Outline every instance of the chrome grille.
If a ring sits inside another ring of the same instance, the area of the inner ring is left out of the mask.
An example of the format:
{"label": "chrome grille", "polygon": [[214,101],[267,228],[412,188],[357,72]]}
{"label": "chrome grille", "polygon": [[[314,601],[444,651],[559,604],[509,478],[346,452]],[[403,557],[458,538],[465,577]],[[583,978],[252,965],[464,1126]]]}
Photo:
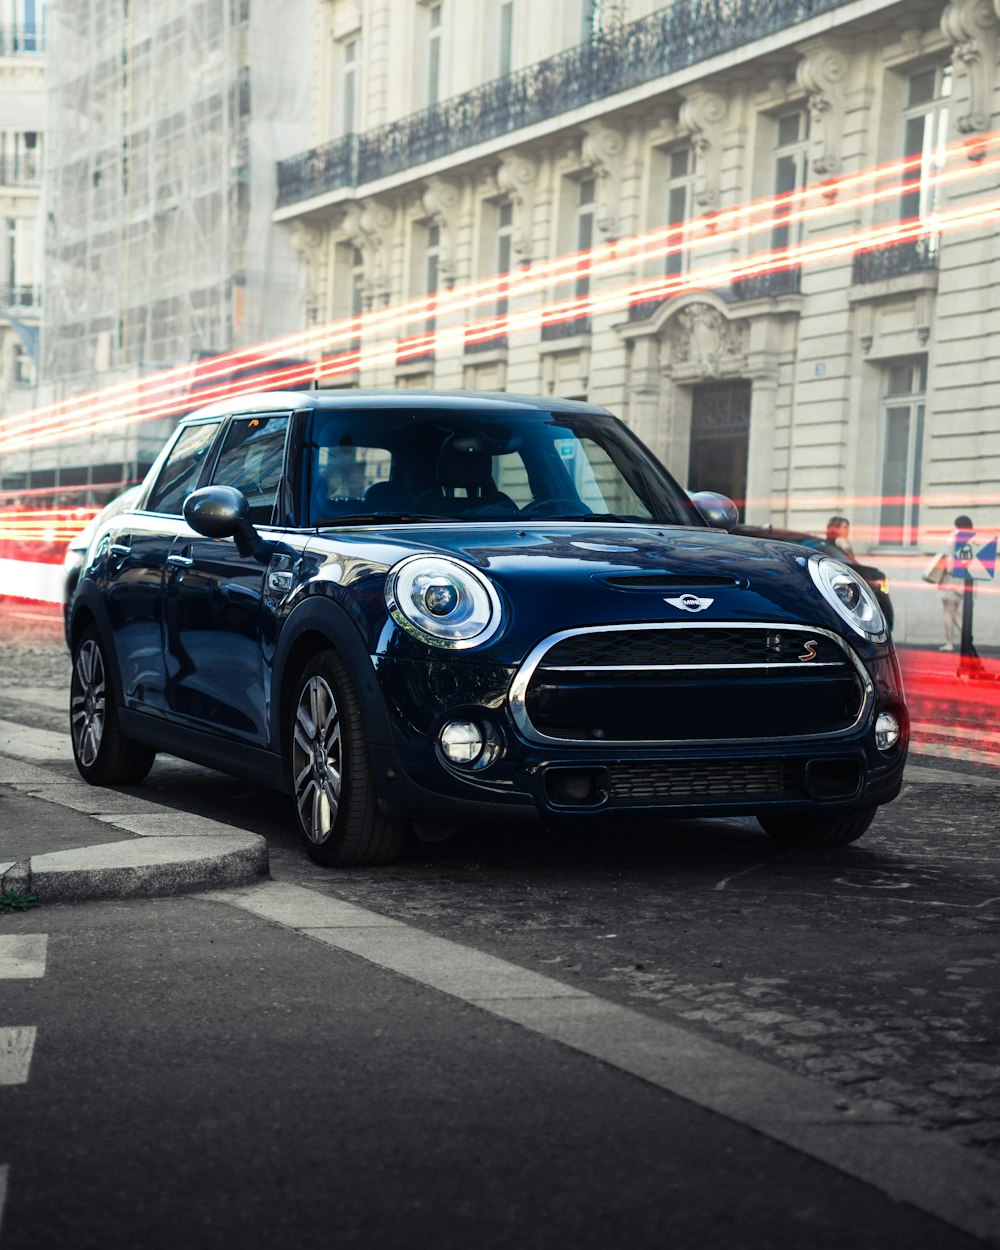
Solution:
{"label": "chrome grille", "polygon": [[822,628],[778,623],[677,623],[611,626],[574,630],[554,635],[535,648],[515,677],[510,694],[511,710],[522,733],[532,741],[604,744],[735,742],[812,738],[847,733],[861,721],[872,695],[871,681],[853,652],[836,634]]}

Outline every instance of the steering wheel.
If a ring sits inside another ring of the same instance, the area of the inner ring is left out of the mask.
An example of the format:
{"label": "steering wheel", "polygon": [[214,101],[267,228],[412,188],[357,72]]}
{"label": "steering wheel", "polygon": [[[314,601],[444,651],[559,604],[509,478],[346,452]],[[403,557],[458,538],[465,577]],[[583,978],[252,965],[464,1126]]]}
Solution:
{"label": "steering wheel", "polygon": [[568,512],[583,515],[591,514],[592,510],[585,505],[578,499],[572,499],[568,497],[553,497],[534,501],[521,508],[521,515],[527,517],[544,517]]}

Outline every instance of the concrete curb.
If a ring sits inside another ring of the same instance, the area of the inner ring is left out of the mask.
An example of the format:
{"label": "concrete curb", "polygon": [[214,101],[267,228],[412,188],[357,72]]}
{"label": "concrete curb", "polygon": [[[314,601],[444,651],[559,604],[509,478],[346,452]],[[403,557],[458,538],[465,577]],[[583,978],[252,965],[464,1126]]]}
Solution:
{"label": "concrete curb", "polygon": [[216,835],[148,837],[38,855],[10,867],[0,879],[3,889],[27,890],[37,895],[40,902],[74,902],[112,898],[123,899],[165,896],[202,890],[252,884],[269,875],[266,839],[257,835],[225,833]]}

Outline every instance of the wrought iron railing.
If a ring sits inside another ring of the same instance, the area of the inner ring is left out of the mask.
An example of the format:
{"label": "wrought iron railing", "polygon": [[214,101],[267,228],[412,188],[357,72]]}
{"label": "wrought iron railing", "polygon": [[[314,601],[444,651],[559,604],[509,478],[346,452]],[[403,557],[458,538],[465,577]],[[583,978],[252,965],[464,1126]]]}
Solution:
{"label": "wrought iron railing", "polygon": [[25,285],[5,285],[0,288],[0,308],[10,311],[37,310],[41,304],[41,290],[39,286]]}
{"label": "wrought iron railing", "polygon": [[21,153],[16,155],[0,157],[0,185],[9,186],[19,186],[34,185],[40,183],[41,163],[39,156],[32,153]]}
{"label": "wrought iron railing", "polygon": [[929,235],[886,247],[858,252],[853,259],[853,282],[857,284],[871,283],[902,275],[937,269],[940,239],[935,235]]}
{"label": "wrought iron railing", "polygon": [[345,187],[354,187],[509,133],[652,80],[843,6],[849,0],[675,0],[672,4],[636,21],[528,67],[363,134],[352,134],[278,162],[278,207]]}
{"label": "wrought iron railing", "polygon": [[30,53],[39,53],[45,51],[45,37],[43,28],[33,25],[0,24],[0,57]]}
{"label": "wrought iron railing", "polygon": [[470,354],[493,351],[506,350],[508,346],[508,337],[506,333],[498,333],[491,338],[475,337],[470,337],[466,335],[463,346],[464,352]]}
{"label": "wrought iron railing", "polygon": [[541,324],[541,341],[554,341],[590,333],[591,327],[590,317],[586,315],[567,320]]}
{"label": "wrought iron railing", "polygon": [[799,268],[788,268],[758,274],[748,275],[734,280],[731,285],[731,293],[735,300],[749,300],[791,294],[799,294],[801,289],[801,272]]}

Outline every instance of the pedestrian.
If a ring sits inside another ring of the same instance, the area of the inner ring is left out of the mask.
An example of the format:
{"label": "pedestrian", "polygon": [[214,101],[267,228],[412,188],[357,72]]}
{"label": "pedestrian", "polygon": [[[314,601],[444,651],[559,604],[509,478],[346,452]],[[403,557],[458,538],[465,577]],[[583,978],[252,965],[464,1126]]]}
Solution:
{"label": "pedestrian", "polygon": [[844,552],[847,558],[853,562],[855,558],[852,545],[849,538],[849,522],[846,517],[835,515],[830,518],[827,524],[826,535],[827,541],[835,545]]}
{"label": "pedestrian", "polygon": [[[938,586],[940,592],[944,618],[945,643],[938,649],[943,652],[954,652],[961,639],[964,579],[954,576],[955,537],[953,533],[950,544],[935,555],[922,579]],[[974,530],[974,526],[971,518],[963,513],[954,519],[954,532]]]}

